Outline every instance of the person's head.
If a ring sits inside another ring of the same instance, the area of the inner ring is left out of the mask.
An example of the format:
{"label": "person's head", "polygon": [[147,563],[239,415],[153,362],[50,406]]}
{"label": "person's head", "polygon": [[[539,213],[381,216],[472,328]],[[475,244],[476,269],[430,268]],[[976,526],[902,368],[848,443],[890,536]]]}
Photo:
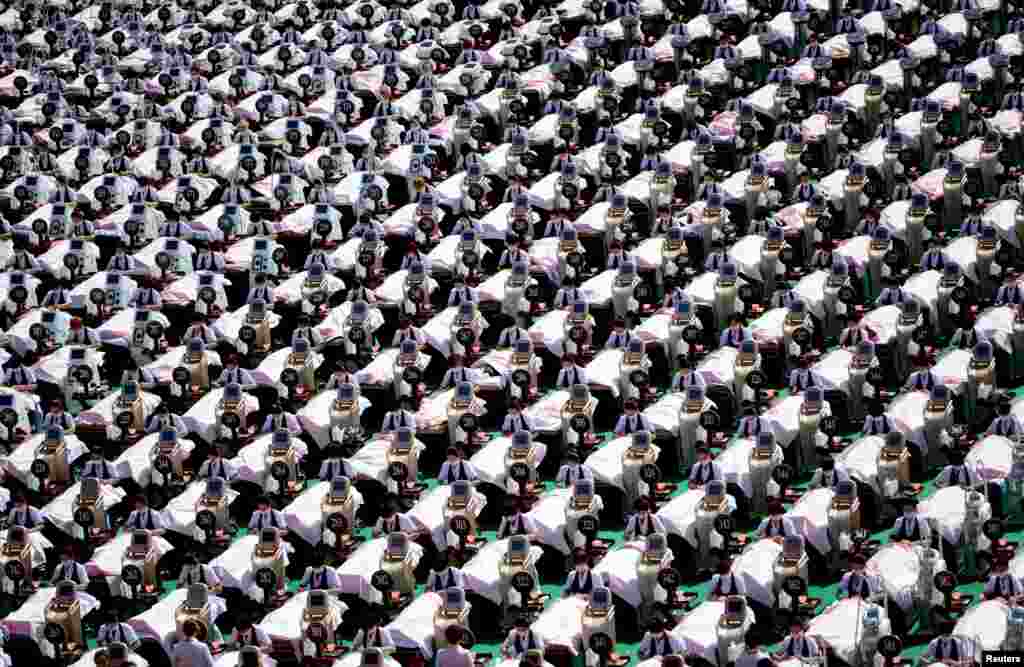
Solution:
{"label": "person's head", "polygon": [[75,553],[73,545],[67,545],[61,552],[61,560],[64,562],[72,561],[75,557]]}
{"label": "person's head", "polygon": [[575,363],[575,359],[573,355],[569,354],[564,354],[561,359],[561,364],[563,369],[571,369]]}
{"label": "person's head", "polygon": [[239,620],[237,626],[237,630],[240,632],[247,632],[251,630],[253,626],[252,620],[246,615],[242,615]]}
{"label": "person's head", "polygon": [[729,574],[731,572],[733,564],[732,560],[729,558],[722,558],[718,563],[718,574],[723,575]]}
{"label": "person's head", "polygon": [[730,327],[734,330],[740,330],[743,326],[743,318],[741,314],[734,314],[730,319]]}
{"label": "person's head", "polygon": [[777,501],[774,501],[768,504],[768,514],[773,517],[780,517],[785,514],[785,510],[783,504]]}
{"label": "person's head", "polygon": [[458,646],[461,642],[463,640],[464,632],[461,626],[453,624],[448,626],[445,630],[445,638],[448,643],[453,646]]}
{"label": "person's head", "polygon": [[824,456],[821,460],[821,467],[823,471],[829,472],[834,470],[835,463],[834,459],[830,456]]}
{"label": "person's head", "polygon": [[450,464],[454,464],[458,462],[459,456],[459,450],[455,447],[448,447],[446,452],[446,456],[447,460]]}
{"label": "person's head", "polygon": [[190,552],[184,556],[183,563],[185,566],[190,567],[198,566],[200,564],[200,560],[197,554],[193,552]]}
{"label": "person's head", "polygon": [[711,459],[711,452],[709,448],[703,445],[696,448],[696,452],[698,459],[702,462],[709,462]]}
{"label": "person's head", "polygon": [[265,496],[261,496],[257,498],[256,503],[257,510],[263,512],[270,510],[271,506],[271,502],[269,497]]}
{"label": "person's head", "polygon": [[509,409],[509,413],[514,416],[518,416],[521,412],[523,408],[522,401],[515,399],[510,402]]}
{"label": "person's head", "polygon": [[54,399],[50,404],[50,412],[53,414],[59,414],[63,412],[64,408],[63,402],[59,399]]}
{"label": "person's head", "polygon": [[621,318],[617,318],[612,322],[612,326],[614,330],[618,333],[623,332],[626,326],[625,320]]}
{"label": "person's head", "polygon": [[408,328],[412,325],[412,321],[407,317],[404,316],[399,318],[398,323],[399,328],[404,330]]}
{"label": "person's head", "polygon": [[638,412],[639,406],[637,401],[633,399],[628,399],[624,405],[624,409],[627,415],[631,416],[635,416]]}
{"label": "person's head", "polygon": [[790,623],[790,630],[791,634],[795,637],[799,637],[803,634],[805,627],[802,621],[798,618],[794,618]]}
{"label": "person's head", "polygon": [[315,568],[324,568],[326,561],[326,552],[322,549],[315,549],[312,555],[312,566]]}
{"label": "person's head", "polygon": [[26,496],[20,494],[15,496],[13,502],[16,508],[20,510],[24,509],[27,505],[27,500]]}
{"label": "person's head", "polygon": [[861,554],[854,554],[849,558],[850,567],[851,571],[858,572],[863,571],[866,565],[866,558]]}
{"label": "person's head", "polygon": [[137,495],[133,500],[133,505],[136,511],[144,511],[147,507],[147,502],[145,497],[141,495]]}
{"label": "person's head", "polygon": [[645,497],[641,497],[635,502],[634,506],[637,512],[642,515],[649,513],[651,508],[649,499]]}
{"label": "person's head", "polygon": [[73,317],[70,322],[70,328],[75,331],[79,331],[82,327],[82,320],[77,317]]}
{"label": "person's head", "polygon": [[199,628],[198,624],[194,621],[190,619],[185,621],[182,627],[182,631],[186,639],[194,639],[197,634],[198,634]]}
{"label": "person's head", "polygon": [[239,360],[237,355],[233,354],[228,354],[225,359],[225,363],[227,367],[232,369],[237,368],[239,364]]}
{"label": "person's head", "polygon": [[433,564],[433,570],[439,573],[444,571],[449,566],[449,560],[447,551],[440,551],[436,557]]}
{"label": "person's head", "polygon": [[516,618],[514,627],[516,631],[519,635],[524,636],[529,632],[529,627],[530,625],[528,617],[524,616],[520,616]]}
{"label": "person's head", "polygon": [[581,548],[577,548],[573,554],[573,561],[577,571],[585,571],[589,566],[589,557],[586,551]]}
{"label": "person's head", "polygon": [[884,413],[884,405],[880,400],[875,400],[870,403],[870,412],[873,417],[881,417]]}
{"label": "person's head", "polygon": [[462,355],[456,354],[451,355],[451,366],[455,368],[461,368],[464,364],[464,360]]}
{"label": "person's head", "polygon": [[666,629],[666,625],[664,620],[660,616],[656,616],[649,622],[648,631],[653,635],[661,635]]}

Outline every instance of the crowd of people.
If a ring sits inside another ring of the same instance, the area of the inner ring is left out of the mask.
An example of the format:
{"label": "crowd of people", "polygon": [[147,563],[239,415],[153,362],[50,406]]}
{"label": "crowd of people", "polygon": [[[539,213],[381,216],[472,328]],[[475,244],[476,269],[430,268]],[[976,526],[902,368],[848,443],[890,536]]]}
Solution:
{"label": "crowd of people", "polygon": [[[763,667],[792,661],[884,665],[910,650],[927,662],[981,663],[981,651],[1024,649],[1024,566],[1008,536],[1024,515],[1024,405],[1013,392],[1024,380],[1024,228],[1021,124],[1024,20],[1011,2],[649,0],[593,2],[520,0],[128,2],[13,3],[0,16],[0,449],[0,507],[6,519],[0,554],[0,667],[50,662],[86,667],[332,665],[547,666],[646,663]],[[985,582],[978,600],[964,589]]]}

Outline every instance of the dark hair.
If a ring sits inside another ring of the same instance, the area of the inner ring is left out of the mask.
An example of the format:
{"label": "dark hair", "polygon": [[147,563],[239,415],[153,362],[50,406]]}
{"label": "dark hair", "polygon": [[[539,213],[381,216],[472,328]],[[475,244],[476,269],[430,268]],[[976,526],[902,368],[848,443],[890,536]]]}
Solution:
{"label": "dark hair", "polygon": [[197,634],[199,630],[199,626],[195,621],[190,619],[184,622],[182,627],[182,631],[184,635],[188,638],[193,638]]}
{"label": "dark hair", "polygon": [[464,636],[464,632],[461,626],[457,625],[450,625],[445,630],[445,638],[448,643],[454,645],[458,645],[462,640]]}

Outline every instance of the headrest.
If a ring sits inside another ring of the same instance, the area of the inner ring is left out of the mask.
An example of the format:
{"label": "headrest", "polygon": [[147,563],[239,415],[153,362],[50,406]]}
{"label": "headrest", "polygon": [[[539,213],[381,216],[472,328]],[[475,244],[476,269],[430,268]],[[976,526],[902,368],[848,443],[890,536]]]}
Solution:
{"label": "headrest", "polygon": [[351,480],[345,476],[335,476],[331,482],[331,496],[342,498],[347,496],[351,487]]}
{"label": "headrest", "polygon": [[713,480],[708,482],[705,488],[705,496],[720,497],[725,495],[726,490],[724,482],[720,480]]}
{"label": "headrest", "polygon": [[209,592],[206,584],[200,583],[196,583],[189,586],[187,595],[186,606],[191,609],[201,609],[205,607],[208,601]]}
{"label": "headrest", "polygon": [[783,541],[783,554],[787,557],[800,557],[804,552],[804,537],[797,535],[793,535],[791,536],[786,536]]}

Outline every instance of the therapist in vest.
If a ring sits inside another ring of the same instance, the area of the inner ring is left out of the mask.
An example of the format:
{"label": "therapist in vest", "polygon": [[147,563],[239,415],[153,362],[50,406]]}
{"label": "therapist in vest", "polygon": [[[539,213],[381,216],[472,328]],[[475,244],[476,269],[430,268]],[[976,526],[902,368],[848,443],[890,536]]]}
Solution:
{"label": "therapist in vest", "polygon": [[90,582],[90,579],[84,566],[75,560],[75,553],[73,545],[66,545],[61,553],[61,562],[55,568],[49,583],[55,586],[58,582],[67,580],[74,583],[77,591],[86,591]]}
{"label": "therapist in vest", "polygon": [[1024,586],[1019,578],[1008,570],[1009,562],[1007,555],[1001,554],[994,559],[991,573],[987,579],[984,591],[984,596],[986,600],[1000,599],[1007,603],[1017,601],[1024,595]]}
{"label": "therapist in vest", "polygon": [[257,508],[254,512],[248,525],[249,532],[257,532],[265,528],[275,528],[282,534],[287,532],[287,525],[283,513],[277,510],[271,509],[271,502],[269,498],[265,496],[260,496],[256,502]]}
{"label": "therapist in vest", "polygon": [[134,629],[128,624],[120,621],[120,612],[116,607],[106,612],[105,616],[106,622],[99,627],[97,634],[97,644],[102,647],[112,643],[119,642],[124,644],[131,648],[135,648],[138,644],[138,639]]}
{"label": "therapist in vest", "polygon": [[780,654],[776,657],[780,659],[797,658],[814,658],[820,656],[820,648],[816,640],[806,636],[804,623],[799,617],[794,617],[790,623],[790,634],[783,640]]}
{"label": "therapist in vest", "polygon": [[427,590],[440,593],[449,588],[466,588],[465,577],[461,569],[451,566],[447,550],[438,554],[433,565],[433,571],[428,579]]}
{"label": "therapist in vest", "polygon": [[394,648],[394,642],[389,630],[380,626],[381,620],[381,616],[372,610],[367,612],[367,616],[362,629],[359,630],[353,640],[352,647],[356,650],[360,650],[377,647],[383,649]]}
{"label": "therapist in vest", "polygon": [[713,460],[710,449],[703,445],[703,443],[698,443],[696,450],[698,461],[691,467],[689,478],[689,483],[691,488],[702,488],[712,481],[719,481],[723,480],[723,472],[721,466]]}
{"label": "therapist in vest", "polygon": [[762,638],[760,635],[760,630],[756,627],[752,627],[747,632],[745,639],[746,651],[736,659],[735,667],[774,667],[775,663],[767,652],[762,647]]}
{"label": "therapist in vest", "polygon": [[669,631],[669,625],[662,617],[656,617],[650,623],[647,632],[642,639],[637,653],[642,661],[657,657],[669,655],[684,655],[686,647],[683,642]]}
{"label": "therapist in vest", "polygon": [[568,576],[562,591],[564,597],[569,597],[575,595],[589,596],[595,587],[605,585],[600,575],[595,575],[591,570],[589,554],[581,548],[574,551],[574,560],[575,566]]}
{"label": "therapist in vest", "polygon": [[651,512],[651,503],[648,497],[639,497],[634,504],[635,513],[629,517],[624,533],[624,537],[627,542],[640,539],[646,540],[647,536],[653,533],[668,534],[665,525],[661,518]]}
{"label": "therapist in vest", "polygon": [[890,539],[891,542],[898,542],[902,541],[931,543],[931,531],[928,521],[918,515],[918,500],[912,497],[902,496],[894,500],[902,509],[902,516],[896,519]]}
{"label": "therapist in vest", "polygon": [[519,500],[510,498],[505,508],[505,515],[500,522],[498,532],[498,539],[506,539],[512,536],[523,535],[530,537],[536,534],[536,525],[534,519],[529,516],[526,511],[526,504]]}
{"label": "therapist in vest", "polygon": [[475,466],[464,459],[464,455],[461,449],[456,447],[448,447],[446,453],[446,460],[442,465],[437,480],[443,484],[451,484],[457,481],[465,481],[474,482],[478,480],[478,475]]}
{"label": "therapist in vest", "polygon": [[538,650],[543,653],[545,646],[543,639],[531,630],[528,618],[524,616],[518,616],[513,627],[502,644],[501,654],[508,659],[521,659],[529,650]]}
{"label": "therapist in vest", "polygon": [[136,496],[133,503],[135,509],[130,515],[124,527],[128,530],[145,529],[152,535],[162,535],[166,528],[162,514],[148,507],[145,497],[141,496]]}
{"label": "therapist in vest", "polygon": [[222,583],[220,578],[209,565],[201,563],[197,554],[193,553],[188,553],[183,560],[183,566],[178,579],[178,584],[179,588],[186,588],[192,584],[201,583],[206,585],[210,591],[218,591]]}
{"label": "therapist in vest", "polygon": [[232,633],[231,642],[234,646],[240,649],[246,646],[254,646],[265,652],[269,653],[272,647],[272,643],[268,634],[261,628],[254,626],[252,620],[249,616],[243,616]]}
{"label": "therapist in vest", "polygon": [[321,590],[336,593],[340,592],[341,588],[340,580],[336,571],[332,568],[326,566],[326,557],[322,550],[318,549],[313,556],[313,565],[306,569],[300,584],[300,590]]}
{"label": "therapist in vest", "polygon": [[733,563],[731,559],[727,558],[719,561],[718,572],[712,578],[709,584],[708,599],[713,600],[720,600],[735,595],[747,597],[747,587],[743,576],[732,573]]}

